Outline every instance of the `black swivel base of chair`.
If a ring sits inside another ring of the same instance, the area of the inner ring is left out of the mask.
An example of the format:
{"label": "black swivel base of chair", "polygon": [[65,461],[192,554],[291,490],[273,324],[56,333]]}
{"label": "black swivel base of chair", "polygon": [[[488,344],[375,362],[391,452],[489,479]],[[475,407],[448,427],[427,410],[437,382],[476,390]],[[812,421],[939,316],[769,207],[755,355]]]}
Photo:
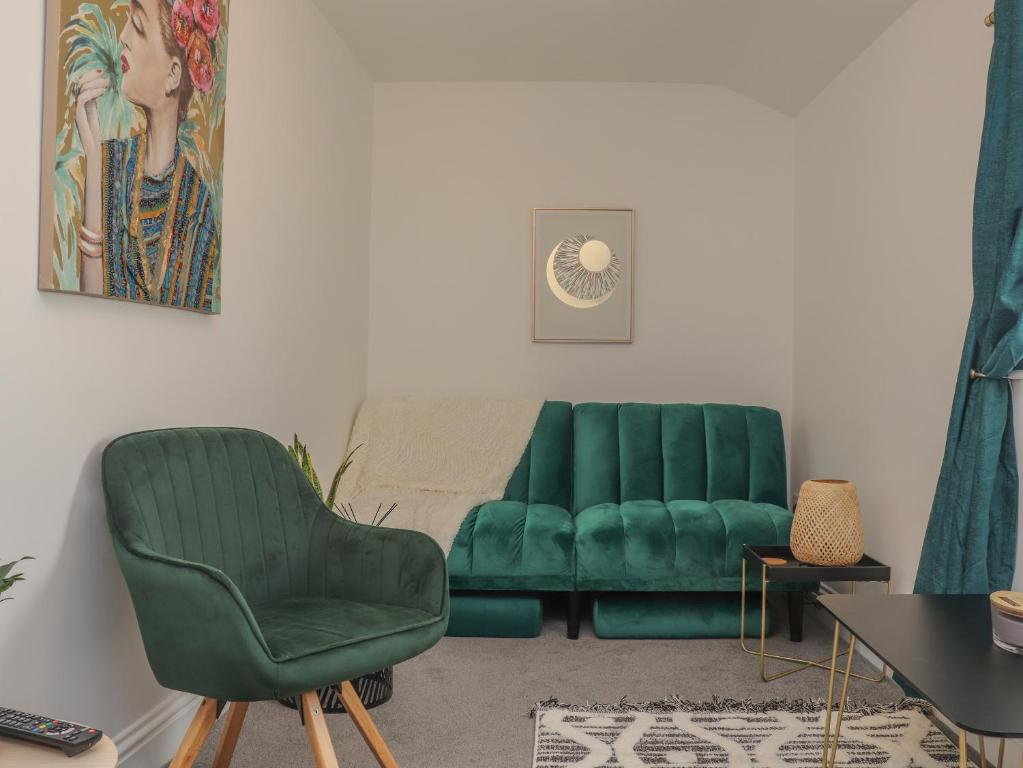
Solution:
{"label": "black swivel base of chair", "polygon": [[[339,768],[338,760],[331,741],[318,695],[314,690],[299,696],[306,730],[317,768]],[[204,698],[168,768],[191,768],[216,721],[224,703]],[[397,763],[350,682],[342,682],[341,697],[345,708],[372,752],[381,768],[397,768]],[[232,702],[228,710],[228,719],[213,764],[213,768],[229,768],[248,707],[248,702]]]}

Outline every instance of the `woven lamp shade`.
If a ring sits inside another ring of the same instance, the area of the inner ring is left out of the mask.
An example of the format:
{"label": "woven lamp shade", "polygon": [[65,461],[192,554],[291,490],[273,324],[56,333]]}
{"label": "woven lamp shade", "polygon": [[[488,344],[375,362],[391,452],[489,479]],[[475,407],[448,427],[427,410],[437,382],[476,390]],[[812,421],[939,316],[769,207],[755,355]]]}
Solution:
{"label": "woven lamp shade", "polygon": [[861,560],[864,554],[864,536],[857,490],[853,483],[842,480],[807,480],[801,487],[791,531],[790,547],[797,560],[815,565],[826,566],[844,566],[851,565]]}

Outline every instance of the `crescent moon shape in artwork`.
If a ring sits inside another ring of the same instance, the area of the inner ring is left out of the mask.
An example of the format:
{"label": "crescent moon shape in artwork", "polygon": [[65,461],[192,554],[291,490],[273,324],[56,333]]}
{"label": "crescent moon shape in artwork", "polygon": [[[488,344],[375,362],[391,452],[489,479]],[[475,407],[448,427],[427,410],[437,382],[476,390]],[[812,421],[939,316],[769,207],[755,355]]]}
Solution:
{"label": "crescent moon shape in artwork", "polygon": [[611,294],[607,294],[597,299],[587,300],[577,298],[572,296],[563,289],[556,279],[554,269],[554,259],[557,248],[556,246],[552,251],[547,262],[546,272],[548,285],[556,298],[565,304],[574,308],[585,309],[596,307],[601,304],[609,298]]}
{"label": "crescent moon shape in artwork", "polygon": [[[550,292],[561,302],[575,309],[589,309],[600,306],[610,299],[614,289],[609,290],[604,296],[600,296],[593,299],[580,299],[571,295],[562,285],[554,273],[554,258],[565,241],[564,240],[553,247],[547,260],[547,284],[550,288]],[[601,250],[606,251],[608,261],[612,258],[610,249],[601,241]]]}

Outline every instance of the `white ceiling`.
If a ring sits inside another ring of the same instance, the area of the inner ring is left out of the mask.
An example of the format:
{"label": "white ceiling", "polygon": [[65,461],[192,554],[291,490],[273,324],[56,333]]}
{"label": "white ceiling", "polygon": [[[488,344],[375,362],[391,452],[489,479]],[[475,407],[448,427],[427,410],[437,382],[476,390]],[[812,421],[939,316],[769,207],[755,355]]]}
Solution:
{"label": "white ceiling", "polygon": [[913,0],[315,0],[376,81],[602,81],[706,83],[729,88],[789,114],[795,114],[912,4]]}

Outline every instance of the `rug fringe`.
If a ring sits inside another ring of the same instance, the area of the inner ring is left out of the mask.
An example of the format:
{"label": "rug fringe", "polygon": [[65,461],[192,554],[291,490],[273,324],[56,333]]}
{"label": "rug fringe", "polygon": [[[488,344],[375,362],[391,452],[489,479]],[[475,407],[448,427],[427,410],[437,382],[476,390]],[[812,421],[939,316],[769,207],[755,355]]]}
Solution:
{"label": "rug fringe", "polygon": [[[535,718],[538,713],[551,710],[578,712],[617,713],[643,712],[648,713],[722,713],[731,712],[753,714],[781,711],[802,714],[810,714],[826,710],[826,702],[820,698],[791,700],[775,699],[758,702],[748,699],[739,700],[715,697],[708,701],[692,701],[673,696],[658,701],[642,702],[630,702],[625,696],[616,704],[562,704],[555,696],[536,703],[529,713],[529,718]],[[851,714],[866,715],[887,714],[908,710],[916,710],[925,715],[930,715],[934,709],[927,701],[917,698],[904,698],[898,702],[875,704],[864,702],[848,702],[844,711]]]}

